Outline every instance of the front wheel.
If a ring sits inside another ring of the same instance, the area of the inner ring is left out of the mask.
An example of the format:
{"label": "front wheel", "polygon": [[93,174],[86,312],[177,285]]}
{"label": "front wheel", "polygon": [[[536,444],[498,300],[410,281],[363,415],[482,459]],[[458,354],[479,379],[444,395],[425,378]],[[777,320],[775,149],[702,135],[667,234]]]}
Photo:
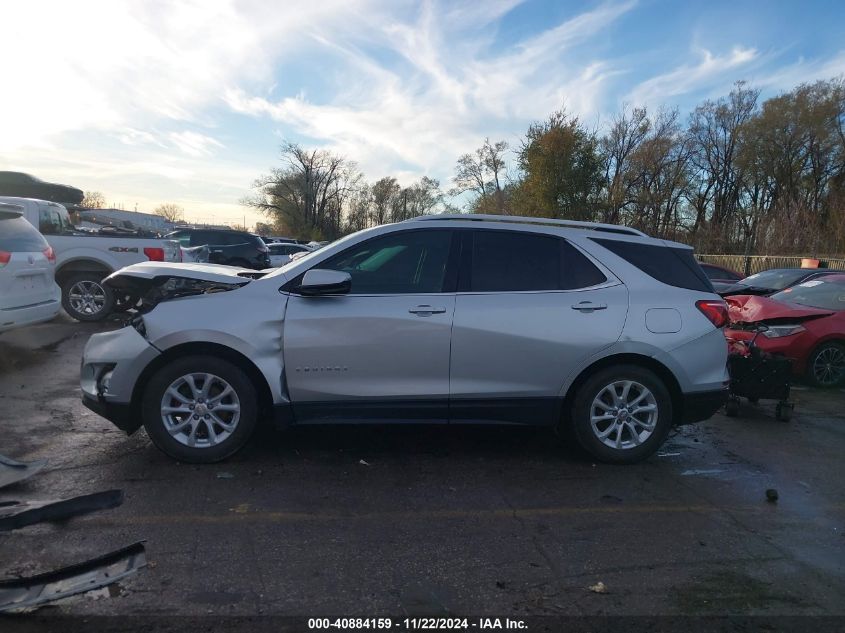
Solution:
{"label": "front wheel", "polygon": [[673,415],[671,397],[662,380],[649,370],[635,365],[621,365],[601,370],[589,378],[577,391],[572,412],[573,416],[571,423],[578,442],[589,454],[601,461],[611,463],[635,463],[652,455],[664,441],[672,425]]}
{"label": "front wheel", "polygon": [[142,405],[144,427],[155,445],[168,455],[180,461],[195,463],[213,463],[229,457],[245,445],[254,431],[257,421],[256,391],[248,376],[237,366],[223,359],[211,356],[190,356],[169,363],[155,373],[145,388]]}
{"label": "front wheel", "polygon": [[102,283],[103,273],[78,273],[67,278],[62,285],[62,306],[69,315],[78,321],[99,321],[105,318],[112,311],[114,304],[114,296],[112,291]]}
{"label": "front wheel", "polygon": [[837,342],[827,342],[816,348],[809,358],[807,376],[810,382],[815,386],[825,388],[836,387],[845,383],[845,345]]}

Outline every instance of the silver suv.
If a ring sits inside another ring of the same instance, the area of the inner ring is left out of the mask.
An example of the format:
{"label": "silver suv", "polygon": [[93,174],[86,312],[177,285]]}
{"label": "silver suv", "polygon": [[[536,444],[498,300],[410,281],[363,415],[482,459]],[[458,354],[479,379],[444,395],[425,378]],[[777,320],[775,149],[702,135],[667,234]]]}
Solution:
{"label": "silver suv", "polygon": [[554,426],[577,440],[596,460],[633,463],[654,453],[674,425],[706,419],[726,400],[726,309],[686,245],[650,238],[641,232],[619,226],[530,218],[475,215],[438,215],[360,231],[269,273],[209,264],[141,263],[122,269],[105,280],[113,289],[144,297],[139,315],[124,329],[92,336],[85,348],[80,377],[84,404],[130,434],[143,425],[154,443],[168,455],[186,462],[211,462],[227,458],[244,445],[260,420],[273,419],[278,425],[369,422],[510,423]]}

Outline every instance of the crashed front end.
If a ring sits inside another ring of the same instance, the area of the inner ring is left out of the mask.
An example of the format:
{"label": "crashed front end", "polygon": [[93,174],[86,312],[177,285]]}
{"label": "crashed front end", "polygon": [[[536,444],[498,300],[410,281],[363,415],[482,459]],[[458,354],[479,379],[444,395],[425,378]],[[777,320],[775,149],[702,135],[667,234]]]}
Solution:
{"label": "crashed front end", "polygon": [[764,297],[748,295],[725,298],[728,305],[730,325],[723,332],[731,345],[739,344],[739,347],[730,347],[735,351],[748,346],[752,340],[757,348],[766,353],[787,358],[793,361],[793,374],[800,376],[804,373],[811,340],[815,336],[804,327],[808,322],[832,315],[833,311],[784,302]]}
{"label": "crashed front end", "polygon": [[227,292],[241,288],[262,274],[252,270],[208,264],[176,264],[148,262],[127,267],[108,276],[104,282],[114,293],[132,297],[138,301],[138,313],[130,320],[130,325],[119,330],[91,335],[85,347],[80,368],[80,383],[83,404],[91,410],[110,421],[128,434],[135,432],[142,424],[139,407],[133,406],[135,388],[144,371],[162,352],[147,337],[144,316],[161,303],[183,298]]}

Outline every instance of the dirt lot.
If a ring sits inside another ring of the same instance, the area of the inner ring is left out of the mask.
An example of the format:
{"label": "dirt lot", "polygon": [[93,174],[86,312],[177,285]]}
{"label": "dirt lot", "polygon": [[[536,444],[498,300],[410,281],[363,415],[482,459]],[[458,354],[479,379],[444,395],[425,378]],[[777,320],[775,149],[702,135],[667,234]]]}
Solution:
{"label": "dirt lot", "polygon": [[[201,467],[176,464],[153,448],[143,431],[130,438],[80,405],[77,389],[78,362],[87,335],[103,327],[62,321],[0,336],[0,453],[19,459],[49,458],[47,469],[26,482],[0,490],[0,500],[62,497],[118,487],[127,493],[123,506],[58,525],[40,525],[0,534],[0,577],[28,575],[146,539],[150,565],[109,598],[83,597],[50,609],[62,614],[285,614],[289,615],[476,614],[784,614],[845,615],[845,479],[842,469],[845,440],[845,392],[798,390],[795,417],[790,424],[775,421],[773,402],[745,408],[745,418],[721,417],[677,432],[655,458],[636,466],[613,467],[591,463],[575,451],[560,447],[548,431],[522,428],[374,427],[300,429],[285,433],[265,432],[229,463]],[[778,503],[767,502],[765,490],[778,489]],[[587,590],[601,580],[608,593]]]}

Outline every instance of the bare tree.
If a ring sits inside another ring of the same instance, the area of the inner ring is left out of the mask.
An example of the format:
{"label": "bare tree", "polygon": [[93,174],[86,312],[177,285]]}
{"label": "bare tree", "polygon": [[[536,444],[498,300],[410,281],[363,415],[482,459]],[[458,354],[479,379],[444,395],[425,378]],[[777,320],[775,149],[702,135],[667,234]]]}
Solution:
{"label": "bare tree", "polygon": [[154,209],[154,214],[161,216],[170,222],[176,223],[182,221],[184,218],[184,209],[179,205],[172,203],[166,203],[160,205]]}
{"label": "bare tree", "polygon": [[613,118],[609,132],[599,140],[599,150],[601,154],[604,168],[605,194],[605,203],[602,213],[604,222],[615,223],[620,222],[623,208],[631,202],[632,194],[630,189],[633,184],[632,179],[626,176],[629,170],[629,163],[631,156],[645,140],[651,126],[645,107],[633,108],[630,112],[626,103],[621,112]]}
{"label": "bare tree", "polygon": [[106,200],[104,195],[98,191],[85,191],[81,204],[82,207],[92,209],[100,209],[106,207]]}
{"label": "bare tree", "polygon": [[354,162],[325,150],[306,149],[294,143],[287,142],[282,145],[281,151],[283,167],[273,168],[270,173],[257,179],[254,184],[257,194],[242,200],[243,204],[258,209],[288,226],[298,235],[320,239],[337,237],[343,231],[343,216],[348,199],[362,184],[362,177]]}
{"label": "bare tree", "polygon": [[706,224],[711,245],[722,249],[731,240],[738,209],[743,176],[738,159],[742,130],[755,114],[760,90],[748,88],[745,82],[737,82],[728,97],[712,101],[706,101],[695,109],[690,119],[689,133],[692,144],[692,163],[695,168],[695,179],[689,193],[689,200],[695,209],[694,234]]}
{"label": "bare tree", "polygon": [[457,161],[453,181],[455,186],[448,192],[453,196],[468,192],[475,194],[470,206],[476,210],[480,207],[489,207],[488,199],[492,197],[494,209],[499,213],[504,213],[506,209],[504,190],[506,174],[506,163],[504,157],[509,145],[504,140],[493,143],[487,137],[482,146],[471,153],[462,155]]}

